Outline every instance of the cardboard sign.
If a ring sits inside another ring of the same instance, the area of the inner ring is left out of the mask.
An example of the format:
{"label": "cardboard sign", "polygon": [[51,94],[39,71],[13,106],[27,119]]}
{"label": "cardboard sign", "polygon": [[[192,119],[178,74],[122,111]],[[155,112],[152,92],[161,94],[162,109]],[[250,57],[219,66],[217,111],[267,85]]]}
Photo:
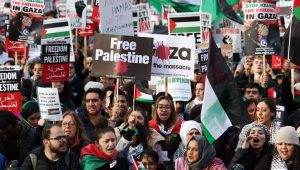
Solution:
{"label": "cardboard sign", "polygon": [[62,18],[58,19],[50,19],[45,21],[43,27],[44,36],[42,38],[42,44],[62,44],[69,43],[70,45],[70,60],[71,62],[75,61],[74,51],[73,46],[71,39],[71,30],[69,25],[69,19],[67,18]]}
{"label": "cardboard sign", "polygon": [[195,40],[193,37],[175,36],[164,35],[152,34],[140,33],[139,36],[142,37],[149,37],[154,38],[153,47],[154,53],[152,59],[152,66],[151,73],[153,76],[164,77],[169,77],[173,76],[182,77],[190,79],[194,79],[195,47]]}
{"label": "cardboard sign", "polygon": [[131,78],[135,78],[139,80],[150,80],[151,70],[153,42],[153,38],[148,38],[125,36],[124,36],[96,34],[94,42],[93,60],[92,65],[92,70],[91,74],[94,76],[124,77]]}
{"label": "cardboard sign", "polygon": [[25,41],[29,43],[31,43],[40,44],[41,36],[41,31],[43,23],[44,7],[44,0],[27,0],[23,1],[15,0],[11,0],[10,17],[10,21],[9,34],[8,38],[12,41]]}
{"label": "cardboard sign", "polygon": [[24,52],[25,48],[25,44],[24,42],[10,41],[7,37],[6,39],[6,44],[5,42],[6,46],[6,51],[11,52]]}
{"label": "cardboard sign", "polygon": [[46,83],[47,82],[59,82],[68,81],[69,79],[69,65],[70,59],[69,61],[70,53],[70,44],[50,44],[46,45],[42,45],[42,60],[43,64],[42,69],[43,74],[42,77],[42,82]]}
{"label": "cardboard sign", "polygon": [[12,112],[16,115],[19,115],[18,118],[21,118],[19,113],[21,112],[22,108],[22,98],[20,90],[20,82],[21,78],[20,73],[20,67],[18,66],[0,66],[0,110],[7,110]]}
{"label": "cardboard sign", "polygon": [[71,28],[85,28],[86,26],[86,22],[87,0],[67,0],[66,13],[67,14],[66,16],[70,18],[70,24]]}
{"label": "cardboard sign", "polygon": [[[174,101],[188,101],[191,99],[192,95],[190,81],[189,79],[176,77],[168,77],[168,93],[172,95]],[[158,94],[160,92],[165,92],[165,78],[161,78],[157,77],[156,80],[156,94]]]}
{"label": "cardboard sign", "polygon": [[102,0],[98,3],[100,3],[100,18],[101,22],[100,26],[101,30],[101,33],[105,34],[124,35],[133,36],[134,34],[133,28],[132,5],[132,0],[124,0],[120,1],[116,0],[104,1]]}
{"label": "cardboard sign", "polygon": [[78,29],[78,35],[79,37],[90,36],[94,36],[94,33],[96,28],[94,24],[87,24],[86,28],[84,29]]}
{"label": "cardboard sign", "polygon": [[59,18],[63,18],[66,17],[66,3],[60,2],[61,3],[57,3],[56,6],[57,13]]}
{"label": "cardboard sign", "polygon": [[271,55],[280,53],[280,36],[276,12],[275,7],[275,3],[243,3],[244,15],[244,24],[245,30],[244,34],[245,40],[245,56],[252,55]]}
{"label": "cardboard sign", "polygon": [[41,118],[45,119],[48,121],[60,121],[63,119],[62,114],[58,92],[57,88],[46,88],[38,87],[37,90],[39,107],[41,116]]}

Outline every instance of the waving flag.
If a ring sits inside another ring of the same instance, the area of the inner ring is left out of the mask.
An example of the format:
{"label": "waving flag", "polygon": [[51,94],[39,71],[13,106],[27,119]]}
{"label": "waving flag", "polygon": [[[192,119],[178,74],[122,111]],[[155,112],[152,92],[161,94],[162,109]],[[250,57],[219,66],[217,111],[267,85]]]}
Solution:
{"label": "waving flag", "polygon": [[205,83],[204,99],[202,107],[201,116],[201,120],[205,135],[209,142],[212,143],[226,131],[230,126],[235,125],[241,125],[247,123],[248,118],[248,114],[246,113],[242,103],[242,98],[240,94],[239,89],[235,80],[223,57],[222,58],[220,50],[215,44],[214,40],[211,40],[210,47],[208,63],[208,68]]}

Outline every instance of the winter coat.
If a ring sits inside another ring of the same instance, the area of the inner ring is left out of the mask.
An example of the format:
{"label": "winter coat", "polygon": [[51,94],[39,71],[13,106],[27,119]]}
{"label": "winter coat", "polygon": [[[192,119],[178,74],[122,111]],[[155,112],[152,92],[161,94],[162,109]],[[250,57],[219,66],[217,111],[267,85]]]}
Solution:
{"label": "winter coat", "polygon": [[[76,157],[73,153],[68,151],[68,152],[62,155],[61,156],[58,161],[52,161],[47,158],[44,152],[44,147],[39,147],[30,152],[35,155],[36,155],[37,160],[36,162],[35,169],[40,170],[38,169],[45,170],[80,170],[80,167],[78,159],[76,159]],[[29,155],[25,158],[24,162],[21,167],[21,170],[34,170],[33,168],[32,161]]]}

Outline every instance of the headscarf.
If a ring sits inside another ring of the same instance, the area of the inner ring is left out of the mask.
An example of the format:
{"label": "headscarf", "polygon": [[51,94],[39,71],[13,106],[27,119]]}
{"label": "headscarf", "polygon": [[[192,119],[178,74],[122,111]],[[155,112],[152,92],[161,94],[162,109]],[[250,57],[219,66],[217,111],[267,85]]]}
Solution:
{"label": "headscarf", "polygon": [[202,136],[202,129],[200,125],[201,124],[195,121],[191,120],[190,121],[186,121],[181,125],[180,132],[180,136],[182,141],[184,145],[185,146],[186,146],[188,142],[186,138],[186,136],[189,132],[189,131],[193,129],[197,129],[200,133]]}
{"label": "headscarf", "polygon": [[197,135],[195,135],[188,143],[193,140],[196,140],[198,144],[199,156],[199,160],[196,162],[192,164],[187,161],[187,162],[189,169],[189,170],[204,169],[214,160],[216,155],[216,150],[215,152],[214,146],[208,143],[205,137]]}
{"label": "headscarf", "polygon": [[270,139],[270,133],[267,127],[264,125],[260,123],[253,123],[255,124],[251,124],[251,128],[250,126],[246,134],[246,136],[249,136],[251,129],[255,128],[255,127],[259,128],[263,130],[265,135],[265,143],[269,143],[268,142]]}

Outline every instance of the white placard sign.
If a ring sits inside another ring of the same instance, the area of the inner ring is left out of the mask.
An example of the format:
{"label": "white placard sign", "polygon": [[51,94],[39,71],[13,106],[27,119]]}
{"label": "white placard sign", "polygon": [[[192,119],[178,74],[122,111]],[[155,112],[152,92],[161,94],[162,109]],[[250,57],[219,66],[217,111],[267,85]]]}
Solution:
{"label": "white placard sign", "polygon": [[41,118],[45,119],[48,121],[60,121],[63,119],[62,115],[62,111],[59,98],[58,92],[57,88],[46,88],[38,87],[37,91],[38,95],[38,100],[41,116]]}

